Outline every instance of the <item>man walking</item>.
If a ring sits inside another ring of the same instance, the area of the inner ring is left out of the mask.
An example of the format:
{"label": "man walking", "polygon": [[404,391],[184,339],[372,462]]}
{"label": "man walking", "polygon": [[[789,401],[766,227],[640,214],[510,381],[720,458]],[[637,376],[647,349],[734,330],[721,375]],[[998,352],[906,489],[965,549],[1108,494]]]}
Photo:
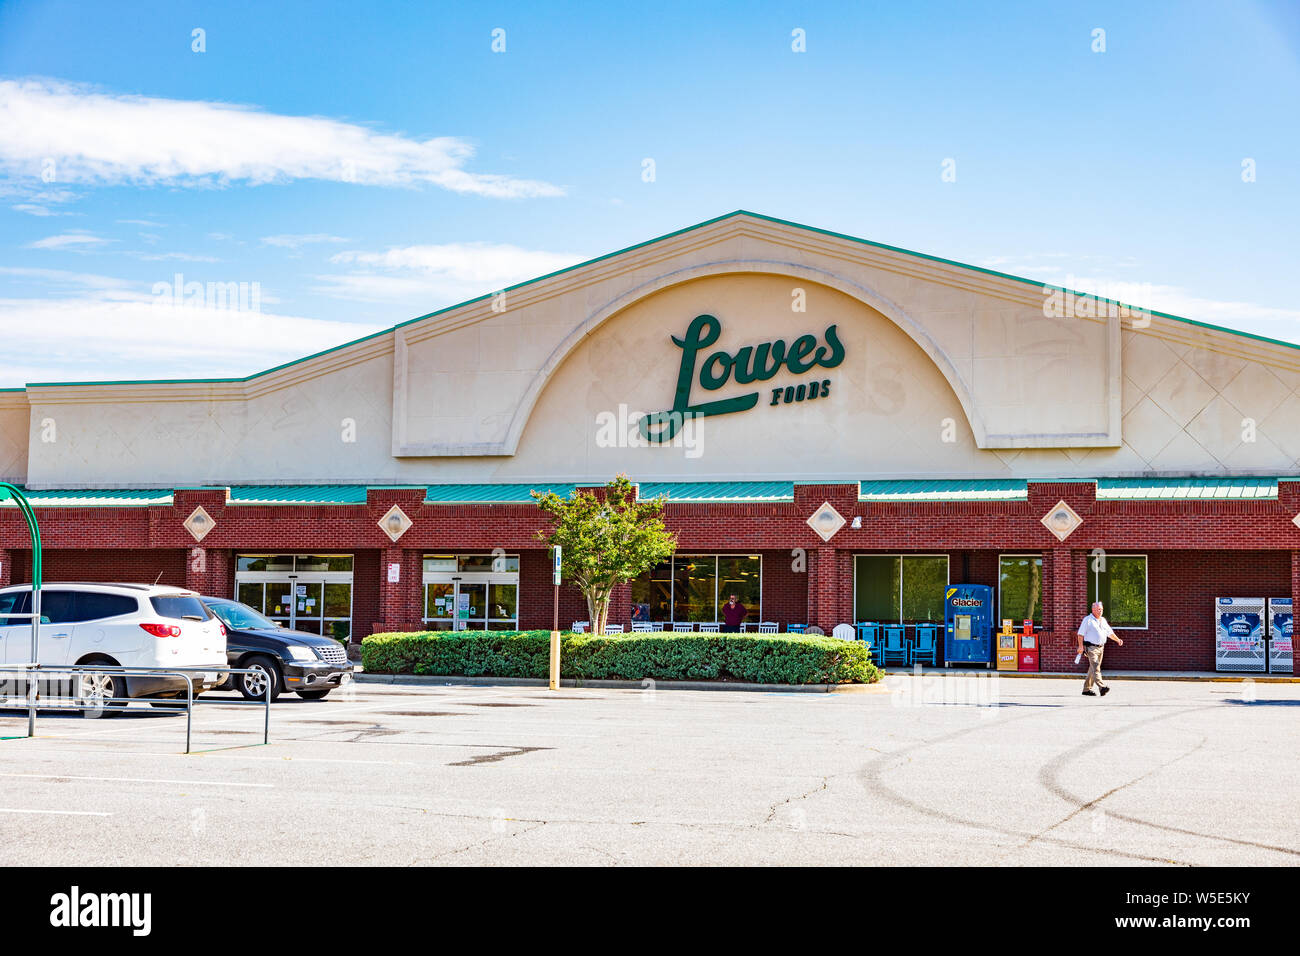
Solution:
{"label": "man walking", "polygon": [[1098,696],[1092,689],[1095,683],[1103,697],[1108,693],[1110,688],[1104,683],[1101,672],[1102,659],[1106,640],[1110,639],[1122,646],[1124,642],[1115,633],[1103,615],[1103,604],[1099,601],[1091,605],[1091,613],[1083,619],[1078,632],[1078,652],[1088,654],[1089,668],[1082,693],[1086,696]]}

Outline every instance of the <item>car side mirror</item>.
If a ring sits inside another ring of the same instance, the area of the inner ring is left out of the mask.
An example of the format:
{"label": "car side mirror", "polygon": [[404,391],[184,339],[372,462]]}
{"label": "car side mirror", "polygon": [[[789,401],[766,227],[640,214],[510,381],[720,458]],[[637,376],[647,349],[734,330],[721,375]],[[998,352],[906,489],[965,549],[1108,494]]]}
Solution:
{"label": "car side mirror", "polygon": [[41,615],[40,624],[47,624],[51,623],[51,619],[46,615]]}

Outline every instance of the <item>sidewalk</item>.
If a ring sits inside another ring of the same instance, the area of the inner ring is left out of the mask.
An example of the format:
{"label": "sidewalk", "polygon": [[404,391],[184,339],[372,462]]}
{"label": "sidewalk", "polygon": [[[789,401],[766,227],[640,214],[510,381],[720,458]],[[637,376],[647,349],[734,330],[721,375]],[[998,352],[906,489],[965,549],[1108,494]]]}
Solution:
{"label": "sidewalk", "polygon": [[[1107,681],[1114,679],[1126,680],[1208,681],[1219,682],[1242,682],[1248,679],[1258,683],[1300,683],[1300,678],[1292,674],[1180,671],[1115,671],[1104,668],[1103,675]],[[1024,672],[965,667],[943,668],[945,667],[920,667],[922,677],[939,676],[965,677],[994,674],[1007,678],[1083,679],[1086,674],[1086,667],[1080,667],[1078,671],[1055,672]],[[887,676],[914,675],[916,668],[892,666],[884,669]]]}
{"label": "sidewalk", "polygon": [[[602,679],[584,679],[562,678],[559,685],[563,688],[588,688],[648,690],[738,691],[788,693],[889,693],[882,683],[866,684],[766,684],[721,680],[699,681],[637,681]],[[353,679],[359,683],[453,686],[508,686],[546,688],[549,684],[545,678],[473,677],[458,675],[369,674],[358,671]]]}

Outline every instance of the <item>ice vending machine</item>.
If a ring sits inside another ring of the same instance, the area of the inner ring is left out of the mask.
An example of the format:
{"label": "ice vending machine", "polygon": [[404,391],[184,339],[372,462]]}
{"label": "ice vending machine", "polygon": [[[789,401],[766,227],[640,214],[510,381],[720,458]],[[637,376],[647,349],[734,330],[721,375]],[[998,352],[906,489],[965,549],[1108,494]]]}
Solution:
{"label": "ice vending machine", "polygon": [[1220,597],[1215,601],[1216,671],[1264,672],[1266,668],[1266,601],[1262,598],[1242,598]]}
{"label": "ice vending machine", "polygon": [[1294,669],[1292,635],[1292,598],[1270,598],[1268,602],[1269,672],[1274,673],[1292,673]]}
{"label": "ice vending machine", "polygon": [[993,663],[993,601],[992,588],[988,586],[964,584],[947,587],[945,594],[945,617],[944,662],[946,668],[952,664],[981,664],[987,668]]}

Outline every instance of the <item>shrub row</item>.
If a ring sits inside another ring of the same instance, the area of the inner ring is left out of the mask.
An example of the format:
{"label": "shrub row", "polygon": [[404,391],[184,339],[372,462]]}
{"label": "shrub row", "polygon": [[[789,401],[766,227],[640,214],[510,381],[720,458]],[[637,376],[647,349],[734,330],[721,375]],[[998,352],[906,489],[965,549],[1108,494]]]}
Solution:
{"label": "shrub row", "polygon": [[[635,634],[612,636],[566,633],[562,634],[561,673],[563,678],[686,680],[727,679],[759,683],[872,683],[882,678],[865,644],[813,635],[687,634]],[[362,639],[362,662],[366,672],[508,677],[547,678],[549,663],[549,631],[463,632],[378,633]]]}

